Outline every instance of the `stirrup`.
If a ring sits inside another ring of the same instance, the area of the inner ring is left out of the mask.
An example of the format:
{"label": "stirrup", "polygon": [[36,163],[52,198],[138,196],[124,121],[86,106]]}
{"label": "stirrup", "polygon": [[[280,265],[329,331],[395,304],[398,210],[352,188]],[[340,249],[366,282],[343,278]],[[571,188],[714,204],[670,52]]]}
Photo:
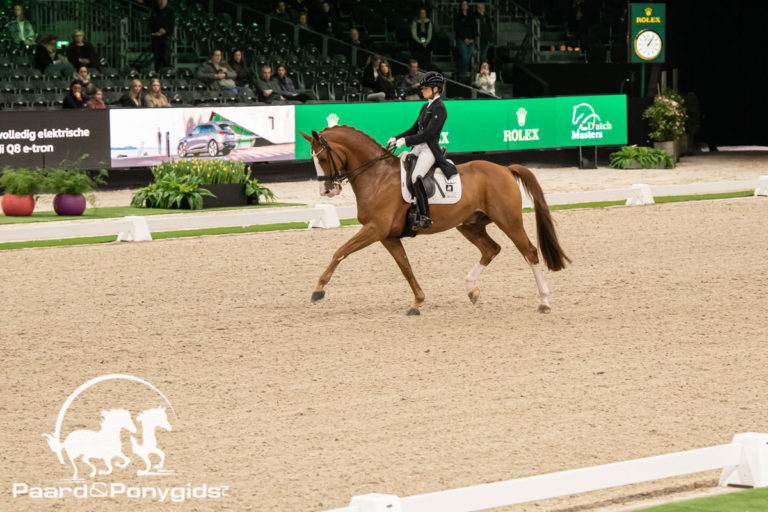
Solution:
{"label": "stirrup", "polygon": [[418,214],[413,218],[413,226],[420,229],[430,229],[432,226],[432,220],[429,216]]}

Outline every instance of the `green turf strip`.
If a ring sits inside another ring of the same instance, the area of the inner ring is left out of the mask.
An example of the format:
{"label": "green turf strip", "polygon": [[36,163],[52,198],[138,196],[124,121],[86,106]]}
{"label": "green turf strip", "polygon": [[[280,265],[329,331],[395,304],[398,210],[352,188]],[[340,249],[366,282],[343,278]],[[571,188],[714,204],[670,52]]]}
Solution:
{"label": "green turf strip", "polygon": [[761,489],[751,489],[710,497],[701,498],[642,509],[645,512],[763,512],[768,510],[768,489],[763,488]]}
{"label": "green turf strip", "polygon": [[[304,222],[284,223],[243,227],[229,227],[152,233],[153,239],[160,239],[212,235],[256,232],[307,228],[308,223]],[[67,245],[89,244],[116,241],[116,236],[96,237],[38,241],[0,243],[0,250]],[[656,203],[663,203],[746,197],[754,195],[752,191],[741,191],[728,193],[698,195],[655,197]],[[105,210],[119,210],[132,212],[91,218],[101,218],[122,217],[128,215],[142,215],[162,213],[181,213],[177,210],[166,210],[144,209],[125,207],[115,207],[113,208],[99,208],[98,211]],[[583,203],[551,206],[550,210],[561,210],[581,208],[596,208],[623,205],[626,201],[608,201],[602,202]],[[360,224],[356,219],[341,219],[341,225],[347,226]],[[297,206],[289,203],[273,203],[266,205],[259,205],[253,207],[278,206]],[[85,217],[57,217],[57,220],[87,218]],[[223,210],[229,210],[233,208],[217,208],[204,211]],[[533,209],[525,208],[523,212],[532,212]],[[0,225],[6,217],[0,215]],[[42,215],[50,212],[43,212],[35,215]]]}

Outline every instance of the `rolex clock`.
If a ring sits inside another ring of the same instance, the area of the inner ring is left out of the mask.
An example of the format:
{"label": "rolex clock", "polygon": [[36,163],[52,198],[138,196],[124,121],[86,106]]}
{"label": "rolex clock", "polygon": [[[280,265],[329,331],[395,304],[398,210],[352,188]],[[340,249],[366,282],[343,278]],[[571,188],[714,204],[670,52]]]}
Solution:
{"label": "rolex clock", "polygon": [[666,4],[660,3],[641,4],[637,3],[630,3],[629,6],[627,42],[628,59],[629,63],[665,63]]}
{"label": "rolex clock", "polygon": [[650,29],[646,29],[637,33],[634,40],[634,50],[637,56],[646,61],[655,59],[661,53],[662,47],[662,38],[658,33]]}

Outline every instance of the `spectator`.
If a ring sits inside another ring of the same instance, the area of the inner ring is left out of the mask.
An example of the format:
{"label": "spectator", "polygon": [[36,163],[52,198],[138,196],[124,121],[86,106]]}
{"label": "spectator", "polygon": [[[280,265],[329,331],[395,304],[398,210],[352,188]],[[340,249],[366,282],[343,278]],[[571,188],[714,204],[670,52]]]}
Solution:
{"label": "spectator", "polygon": [[303,0],[292,0],[289,10],[291,14],[292,19],[298,22],[299,17],[302,12],[307,13],[308,9],[307,3]]}
{"label": "spectator", "polygon": [[118,100],[122,106],[132,108],[144,108],[147,106],[145,97],[142,90],[143,86],[141,81],[135,78],[131,83],[129,91]]}
{"label": "spectator", "polygon": [[84,92],[87,96],[91,96],[95,91],[96,87],[91,81],[90,75],[88,72],[88,68],[84,65],[82,65],[73,76],[73,78],[81,83]]}
{"label": "spectator", "polygon": [[570,36],[571,43],[568,49],[570,52],[574,46],[581,46],[581,41],[586,30],[587,22],[586,9],[584,5],[584,0],[572,0],[567,19],[567,25]]}
{"label": "spectator", "polygon": [[252,84],[254,83],[254,77],[253,73],[246,63],[241,50],[235,50],[232,55],[231,59],[229,61],[229,65],[236,74],[235,81],[236,86],[239,87],[252,88]]}
{"label": "spectator", "polygon": [[475,15],[478,23],[478,33],[479,59],[481,62],[487,60],[488,49],[491,42],[494,41],[494,30],[492,21],[486,12],[486,4],[481,2],[476,5],[476,11]]}
{"label": "spectator", "polygon": [[286,2],[283,0],[279,0],[276,5],[275,11],[272,13],[272,17],[283,21],[290,22],[291,18],[288,12],[287,13]]}
{"label": "spectator", "polygon": [[300,101],[304,102],[310,99],[314,99],[314,94],[312,94],[308,91],[297,92],[291,78],[287,76],[287,70],[286,65],[281,63],[277,67],[277,74],[275,78],[279,86],[278,89],[284,98],[293,101]]}
{"label": "spectator", "polygon": [[7,25],[7,32],[13,44],[17,46],[24,46],[28,47],[35,44],[36,34],[30,22],[25,18],[25,14],[23,6],[19,4],[13,6],[14,19]]}
{"label": "spectator", "polygon": [[173,37],[175,22],[175,16],[173,10],[168,7],[168,0],[157,0],[155,5],[149,18],[149,26],[151,34],[151,48],[154,55],[154,60],[155,70],[159,72],[163,68],[167,68],[172,67],[171,58],[172,37]]}
{"label": "spectator", "polygon": [[237,77],[237,73],[223,60],[221,50],[214,50],[209,60],[201,64],[197,70],[197,79],[204,83],[209,90],[236,90],[235,78]]}
{"label": "spectator", "polygon": [[424,75],[424,74],[418,71],[418,61],[412,58],[409,63],[408,73],[402,77],[401,86],[404,92],[404,100],[417,100],[421,99],[420,92],[420,82]]}
{"label": "spectator", "polygon": [[488,61],[483,61],[481,64],[480,70],[476,75],[473,85],[479,89],[485,94],[492,97],[496,97],[495,90],[496,73],[491,71]]}
{"label": "spectator", "polygon": [[313,17],[314,26],[317,31],[323,33],[330,35],[334,35],[335,31],[335,27],[337,20],[336,15],[328,1],[323,1],[317,15]]}
{"label": "spectator", "polygon": [[91,43],[84,41],[84,32],[78,28],[73,34],[73,39],[67,48],[66,54],[70,63],[77,67],[84,66],[89,67],[98,67],[99,57],[94,47]]}
{"label": "spectator", "polygon": [[82,91],[82,86],[80,82],[76,80],[73,80],[70,85],[68,94],[65,97],[63,101],[63,108],[70,109],[82,109],[86,107],[86,98]]}
{"label": "spectator", "polygon": [[418,10],[417,16],[411,23],[411,38],[409,42],[409,46],[412,52],[417,55],[428,64],[430,60],[431,45],[433,34],[433,25],[431,21],[427,16],[427,11],[424,7]]}
{"label": "spectator", "polygon": [[475,18],[469,10],[469,6],[467,0],[463,0],[454,20],[454,26],[457,50],[458,54],[457,73],[465,77],[469,74],[471,56],[475,46],[475,40],[477,36],[477,28]]}
{"label": "spectator", "polygon": [[396,83],[389,64],[385,59],[380,62],[378,76],[374,89],[374,93],[383,93],[384,95],[383,100],[401,100],[398,94]]}
{"label": "spectator", "polygon": [[367,59],[363,71],[361,83],[365,87],[373,88],[378,77],[378,72],[379,66],[382,60],[381,56],[378,54],[370,54]]}
{"label": "spectator", "polygon": [[59,52],[56,48],[57,36],[53,34],[48,34],[37,46],[34,59],[36,68],[47,75],[57,75],[68,78],[72,76],[75,72],[73,65],[67,61],[66,57]]}
{"label": "spectator", "polygon": [[268,65],[262,65],[260,72],[260,76],[255,80],[257,90],[259,93],[259,100],[268,103],[286,99],[280,94],[280,85],[277,80],[272,78],[271,71],[271,67]]}
{"label": "spectator", "polygon": [[300,28],[309,29],[311,29],[308,22],[308,13],[306,12],[300,12],[298,16],[297,23]]}
{"label": "spectator", "polygon": [[362,40],[360,33],[358,29],[354,27],[349,29],[347,38],[347,42],[357,47],[364,47],[365,45]]}
{"label": "spectator", "polygon": [[86,109],[105,109],[106,107],[105,103],[103,100],[103,94],[102,89],[96,88],[92,96],[91,95],[86,104]]}
{"label": "spectator", "polygon": [[150,80],[150,86],[148,91],[145,96],[146,106],[150,108],[165,107],[170,107],[170,103],[167,98],[162,92],[162,86],[160,81],[157,77]]}

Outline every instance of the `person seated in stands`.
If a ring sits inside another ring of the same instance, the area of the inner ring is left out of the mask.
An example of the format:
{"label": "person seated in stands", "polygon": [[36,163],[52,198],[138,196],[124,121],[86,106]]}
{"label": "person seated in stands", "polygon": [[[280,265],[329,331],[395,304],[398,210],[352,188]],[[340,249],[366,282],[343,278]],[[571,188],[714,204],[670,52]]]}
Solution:
{"label": "person seated in stands", "polygon": [[433,25],[431,21],[427,16],[427,10],[424,8],[420,8],[417,15],[411,22],[411,38],[409,41],[409,47],[412,52],[421,57],[425,64],[429,62],[432,45],[433,29]]}
{"label": "person seated in stands", "polygon": [[279,86],[278,89],[281,96],[288,100],[295,101],[300,101],[304,102],[310,99],[314,99],[314,95],[310,94],[306,91],[298,92],[293,83],[291,78],[287,76],[287,69],[286,65],[281,63],[277,67],[277,74],[275,78],[276,81]]}
{"label": "person seated in stands", "polygon": [[420,83],[424,75],[418,70],[419,64],[416,59],[410,59],[409,64],[408,73],[404,75],[401,81],[401,88],[404,92],[404,100],[417,100],[421,99],[420,92]]}
{"label": "person seated in stands", "polygon": [[86,107],[87,97],[83,94],[82,85],[78,80],[73,80],[70,85],[69,90],[63,101],[62,107],[68,109],[82,109]]}
{"label": "person seated in stands", "polygon": [[349,29],[347,40],[348,43],[358,47],[362,47],[366,45],[365,44],[361,37],[360,31],[357,28],[353,27]]}
{"label": "person seated in stands", "polygon": [[298,14],[297,25],[301,28],[307,29],[311,29],[311,28],[308,22],[308,13],[306,12],[302,12]]}
{"label": "person seated in stands", "polygon": [[75,73],[75,69],[73,65],[69,63],[66,57],[57,51],[56,44],[57,40],[57,36],[52,33],[43,38],[37,46],[34,57],[35,67],[45,74],[69,78]]}
{"label": "person seated in stands", "polygon": [[119,102],[123,107],[136,108],[143,108],[147,106],[145,96],[143,93],[143,86],[141,81],[137,79],[131,80],[130,90],[120,98]]}
{"label": "person seated in stands", "polygon": [[203,63],[198,67],[196,75],[198,80],[204,83],[209,90],[236,90],[236,86],[235,79],[238,75],[226,62],[222,60],[222,52],[216,48],[213,52],[209,60]]}
{"label": "person seated in stands", "polygon": [[373,100],[377,101],[386,100],[402,100],[398,93],[394,76],[393,76],[390,65],[387,60],[382,60],[379,66],[378,75],[374,88],[374,94],[368,96],[368,101]]}
{"label": "person seated in stands", "polygon": [[89,98],[86,104],[86,109],[105,109],[106,107],[105,103],[103,100],[103,92],[101,88],[96,88],[93,93]]}
{"label": "person seated in stands", "polygon": [[270,103],[286,99],[280,94],[280,85],[276,79],[272,78],[271,71],[271,67],[268,65],[263,65],[260,70],[260,76],[254,81],[259,94],[259,101]]}
{"label": "person seated in stands", "polygon": [[8,23],[6,27],[8,36],[14,46],[22,46],[29,47],[35,44],[36,34],[30,22],[25,17],[24,9],[22,5],[18,4],[13,6],[14,19]]}
{"label": "person seated in stands", "polygon": [[235,84],[239,87],[252,88],[255,78],[250,68],[247,64],[241,50],[235,50],[232,55],[231,59],[229,61],[229,65],[236,73]]}
{"label": "person seated in stands", "polygon": [[73,79],[78,80],[83,87],[83,91],[86,95],[90,97],[95,91],[96,87],[91,81],[91,77],[86,66],[84,64],[78,68],[77,72],[73,75]]}
{"label": "person seated in stands", "polygon": [[381,56],[378,54],[370,54],[367,59],[363,71],[361,83],[364,87],[373,88],[378,77],[378,72],[379,66],[382,60]]}
{"label": "person seated in stands", "polygon": [[491,71],[490,70],[490,65],[488,61],[482,61],[479,72],[476,75],[473,85],[482,91],[486,95],[492,97],[496,97],[495,90],[496,73]]}
{"label": "person seated in stands", "polygon": [[315,27],[316,31],[330,35],[334,35],[337,19],[336,15],[328,1],[323,1],[319,10],[313,18],[313,26]]}
{"label": "person seated in stands", "polygon": [[284,0],[279,0],[276,5],[275,11],[271,15],[275,18],[283,21],[290,22],[291,18],[287,10],[286,3]]}
{"label": "person seated in stands", "polygon": [[84,66],[89,68],[98,66],[99,58],[97,53],[94,47],[91,43],[84,41],[84,32],[78,28],[73,34],[73,39],[67,48],[66,55],[70,63],[77,67]]}
{"label": "person seated in stands", "polygon": [[149,89],[145,95],[146,106],[151,108],[162,107],[170,107],[170,103],[162,91],[162,86],[160,81],[157,77],[150,80],[150,85]]}

